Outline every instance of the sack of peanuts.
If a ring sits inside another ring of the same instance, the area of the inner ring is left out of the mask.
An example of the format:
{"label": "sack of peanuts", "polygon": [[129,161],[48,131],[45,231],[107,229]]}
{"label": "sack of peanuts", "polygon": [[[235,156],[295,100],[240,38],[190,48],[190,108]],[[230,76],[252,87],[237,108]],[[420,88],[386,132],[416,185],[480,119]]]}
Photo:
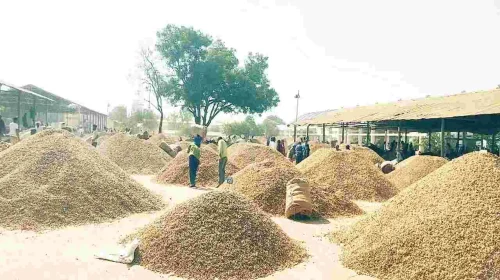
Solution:
{"label": "sack of peanuts", "polygon": [[177,154],[178,153],[173,150],[172,149],[166,142],[162,141],[159,146],[162,150],[166,152],[167,154],[173,158],[177,155]]}
{"label": "sack of peanuts", "polygon": [[307,180],[302,178],[294,178],[287,183],[286,192],[286,198],[285,217],[289,218],[295,216],[310,216],[312,213],[312,204],[310,192],[310,188],[309,184]]}

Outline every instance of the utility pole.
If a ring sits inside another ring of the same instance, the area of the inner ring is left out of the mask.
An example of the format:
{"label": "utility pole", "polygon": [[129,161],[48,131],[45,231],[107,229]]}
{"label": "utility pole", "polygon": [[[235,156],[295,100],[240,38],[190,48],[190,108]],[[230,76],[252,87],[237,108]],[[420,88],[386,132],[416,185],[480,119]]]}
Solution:
{"label": "utility pole", "polygon": [[298,115],[299,103],[300,95],[300,91],[298,91],[298,93],[293,97],[297,99],[296,108],[296,123],[298,120]]}

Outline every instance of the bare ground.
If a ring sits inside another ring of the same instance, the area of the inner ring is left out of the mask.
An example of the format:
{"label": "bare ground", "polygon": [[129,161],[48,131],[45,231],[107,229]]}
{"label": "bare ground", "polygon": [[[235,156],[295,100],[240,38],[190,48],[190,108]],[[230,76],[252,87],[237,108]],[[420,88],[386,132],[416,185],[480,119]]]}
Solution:
{"label": "bare ground", "polygon": [[[155,273],[136,265],[130,266],[96,259],[93,255],[101,250],[115,245],[120,238],[149,223],[165,211],[137,214],[113,222],[73,227],[68,227],[63,229],[38,233],[30,231],[10,231],[0,229],[0,279],[144,279],[181,279],[176,277]],[[338,245],[330,243],[324,235],[330,231],[348,226],[356,221],[361,217],[332,219],[307,223],[297,222],[279,217],[272,218],[292,238],[301,241],[308,251],[310,258],[304,263],[300,264],[293,268],[276,273],[264,279],[333,279],[366,280],[375,278],[364,276],[359,276],[353,271],[344,267],[339,260],[341,249]],[[208,191],[207,189],[194,189],[156,184],[151,182],[151,176],[132,176],[138,181],[148,188],[162,196],[165,201],[169,203],[169,207]],[[368,212],[376,211],[380,207],[380,203],[357,202],[359,206]]]}

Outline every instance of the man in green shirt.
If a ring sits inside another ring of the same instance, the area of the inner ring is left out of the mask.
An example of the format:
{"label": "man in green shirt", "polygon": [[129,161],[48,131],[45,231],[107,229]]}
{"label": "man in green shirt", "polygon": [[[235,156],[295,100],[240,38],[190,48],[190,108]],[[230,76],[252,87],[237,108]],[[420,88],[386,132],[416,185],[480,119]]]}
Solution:
{"label": "man in green shirt", "polygon": [[223,138],[219,136],[218,140],[218,144],[219,162],[219,170],[218,168],[219,176],[219,187],[225,180],[225,169],[227,162],[227,144]]}
{"label": "man in green shirt", "polygon": [[202,140],[201,136],[198,135],[194,137],[194,143],[189,146],[187,151],[188,155],[189,171],[190,187],[195,189],[196,185],[196,178],[197,172],[200,162],[201,152],[200,147]]}

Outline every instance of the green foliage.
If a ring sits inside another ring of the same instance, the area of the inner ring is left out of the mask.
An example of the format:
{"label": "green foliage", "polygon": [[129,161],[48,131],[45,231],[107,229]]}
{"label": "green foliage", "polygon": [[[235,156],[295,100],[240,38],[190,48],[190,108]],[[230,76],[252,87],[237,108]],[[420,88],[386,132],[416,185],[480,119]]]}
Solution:
{"label": "green foliage", "polygon": [[126,127],[128,123],[127,109],[125,106],[121,105],[121,106],[114,107],[109,114],[108,118],[113,121],[115,121],[115,128],[119,130],[124,130]]}
{"label": "green foliage", "polygon": [[246,117],[244,121],[240,122],[236,122],[228,123],[224,124],[222,129],[224,134],[228,135],[233,135],[244,136],[248,139],[250,137],[255,136],[259,136],[263,135],[263,130],[262,126],[257,125],[253,116],[250,115]]}
{"label": "green foliage", "polygon": [[173,112],[168,115],[166,119],[167,121],[167,125],[168,129],[172,130],[176,130],[178,135],[181,136],[187,136],[192,135],[191,129],[190,128],[193,117],[191,113],[187,111],[183,110],[179,111],[181,112]]}
{"label": "green foliage", "polygon": [[[431,148],[430,152],[434,153],[432,154],[440,155],[441,151],[441,138],[440,133],[431,133]],[[428,148],[429,142],[429,138],[427,137],[423,138],[420,144],[420,145],[424,150],[425,152],[429,152]],[[445,134],[445,139],[451,134],[448,132],[446,133]]]}
{"label": "green foliage", "polygon": [[282,125],[286,123],[283,120],[277,116],[272,115],[265,118],[262,124],[262,127],[265,135],[269,137],[272,136],[277,136],[279,133],[278,125]]}
{"label": "green foliage", "polygon": [[139,111],[135,112],[129,117],[127,122],[128,126],[132,129],[132,132],[137,133],[141,132],[141,130],[138,126],[138,124],[143,126],[142,127],[142,131],[147,131],[151,133],[151,132],[156,130],[158,126],[158,117],[153,111],[147,110],[142,110],[144,111]]}
{"label": "green foliage", "polygon": [[268,58],[262,55],[250,53],[244,64],[241,68],[234,49],[227,48],[221,40],[214,41],[211,37],[197,30],[182,26],[168,25],[157,33],[157,41],[156,48],[163,58],[169,74],[165,87],[165,96],[171,104],[182,107],[193,115],[195,123],[205,126],[209,126],[215,117],[221,112],[230,113],[262,113],[277,105],[280,100],[276,91],[272,88],[265,72],[268,67]]}

